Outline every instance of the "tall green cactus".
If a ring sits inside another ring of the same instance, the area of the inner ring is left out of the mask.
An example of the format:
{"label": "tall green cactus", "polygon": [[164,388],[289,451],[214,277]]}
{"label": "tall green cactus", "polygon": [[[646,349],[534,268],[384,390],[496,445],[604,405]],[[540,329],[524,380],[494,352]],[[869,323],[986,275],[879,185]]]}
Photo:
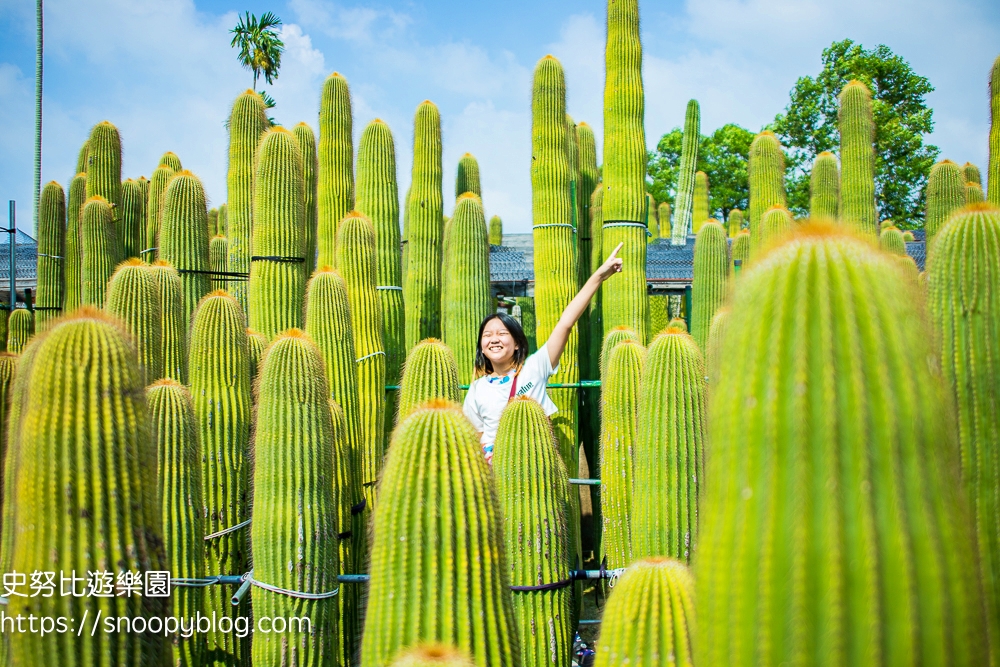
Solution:
{"label": "tall green cactus", "polygon": [[[599,181],[591,195],[590,202],[591,261],[590,268],[591,273],[595,272],[603,261],[603,184]],[[589,336],[594,353],[599,353],[599,347],[605,336],[603,323],[602,292],[600,288],[588,307],[588,316],[590,329]],[[587,379],[593,379],[599,376],[600,370],[595,354],[591,354],[586,369]]]}
{"label": "tall green cactus", "polygon": [[[249,274],[249,326],[270,338],[290,328],[300,328],[303,324],[303,309],[306,278],[303,238],[304,232],[304,208],[301,161],[298,146],[293,134],[280,126],[265,131],[258,146],[254,185],[252,251]],[[232,246],[234,239],[230,238],[230,266],[232,271]]]}
{"label": "tall green cactus", "polygon": [[666,239],[671,238],[672,231],[671,210],[671,206],[669,201],[659,202],[657,215],[659,234],[659,238]]}
{"label": "tall green cactus", "polygon": [[982,179],[980,171],[977,165],[973,164],[970,162],[966,162],[963,166],[963,173],[967,183],[973,183],[982,187]]}
{"label": "tall green cactus", "polygon": [[[164,554],[156,484],[156,453],[151,440],[134,348],[114,322],[93,309],[85,309],[51,327],[37,347],[19,418],[18,450],[13,475],[12,521],[16,528],[9,571],[28,572],[39,570],[63,571],[64,576],[88,576],[85,572],[163,570]],[[103,631],[97,633],[63,633],[47,636],[30,632],[9,634],[10,664],[48,666],[117,664],[122,665],[164,664],[169,649],[162,634]],[[166,598],[115,595],[113,589],[100,591],[109,595],[30,597],[11,596],[7,611],[14,616],[34,614],[52,618],[141,617],[146,620],[169,613]]]}
{"label": "tall green cactus", "polygon": [[687,103],[682,141],[681,161],[679,166],[677,191],[675,201],[675,220],[671,228],[672,245],[685,245],[687,237],[692,231],[692,223],[694,211],[695,184],[700,136],[700,107],[698,101],[693,99]]}
{"label": "tall green cactus", "polygon": [[482,194],[479,165],[475,157],[470,153],[465,153],[460,159],[458,164],[455,189],[455,195],[456,199],[466,192],[472,192],[481,198]]}
{"label": "tall green cactus", "polygon": [[600,452],[602,525],[601,555],[607,562],[607,567],[614,569],[627,566],[631,561],[631,519],[633,515],[632,482],[635,472],[633,458],[636,441],[636,423],[640,382],[646,351],[635,338],[622,338],[614,345],[612,337],[615,332],[610,332],[602,356],[605,361],[602,377]]}
{"label": "tall green cactus", "polygon": [[[204,544],[204,521],[200,510],[203,506],[201,465],[202,450],[198,436],[198,427],[191,396],[187,388],[175,380],[167,378],[158,381],[147,389],[146,397],[152,431],[152,440],[157,452],[157,486],[165,550],[165,565],[173,578],[201,579],[205,577]],[[182,667],[193,667],[205,664],[205,634],[196,632],[187,637],[179,633],[173,637],[173,664]],[[172,589],[173,615],[182,618],[189,618],[204,610],[204,588],[197,586],[189,587],[182,586]]]}
{"label": "tall green cactus", "polygon": [[316,268],[318,216],[317,199],[318,194],[317,185],[318,160],[316,139],[313,131],[308,124],[302,122],[295,125],[292,131],[297,142],[301,159],[304,199],[303,255],[305,259],[305,272],[307,277],[312,275]]}
{"label": "tall green cactus", "polygon": [[825,218],[836,219],[839,213],[840,199],[840,179],[839,166],[836,156],[827,150],[819,153],[814,161],[810,178],[810,194],[809,213],[812,218]]}
{"label": "tall green cactus", "polygon": [[163,376],[177,381],[182,384],[186,384],[188,380],[188,359],[187,340],[189,320],[184,311],[181,282],[179,274],[169,263],[163,260],[156,260],[149,269],[157,285],[160,307],[160,337],[162,353]]}
{"label": "tall green cactus", "polygon": [[660,667],[666,660],[677,667],[691,667],[694,663],[692,642],[695,623],[694,582],[688,568],[678,561],[666,558],[653,558],[639,561],[629,567],[619,580],[605,607],[594,667]]}
{"label": "tall green cactus", "polygon": [[631,529],[632,557],[670,556],[689,562],[698,545],[699,497],[704,477],[704,448],[706,423],[705,368],[702,354],[692,337],[676,328],[669,328],[653,341],[649,348],[642,376],[637,416],[637,436],[633,459],[634,466]]}
{"label": "tall green cactus", "polygon": [[839,96],[840,105],[838,115],[841,144],[841,182],[840,217],[845,223],[853,225],[857,230],[874,238],[878,230],[878,215],[875,199],[875,182],[876,160],[874,143],[876,130],[872,113],[872,102],[871,91],[862,81],[852,80],[845,85]]}
{"label": "tall green cactus", "polygon": [[448,269],[444,274],[442,297],[442,314],[443,342],[453,350],[458,361],[459,382],[467,386],[474,378],[474,362],[478,345],[479,324],[494,310],[490,289],[489,247],[486,223],[481,201],[474,193],[458,197],[450,231],[452,237],[444,264]]}
{"label": "tall green cactus", "polygon": [[[377,256],[376,265],[378,294],[380,298],[383,326],[383,340],[386,357],[386,385],[398,385],[402,366],[406,355],[399,216],[399,203],[394,140],[389,126],[377,118],[367,126],[362,134],[358,152],[357,181],[357,209],[372,221],[376,238]],[[385,438],[388,442],[394,422],[393,417],[396,411],[397,393],[386,392],[385,420]]]}
{"label": "tall green cactus", "polygon": [[[312,595],[338,593],[337,503],[341,495],[335,472],[335,436],[329,392],[319,351],[300,329],[291,329],[275,339],[263,359],[258,379],[254,449],[254,502],[252,531],[254,580],[268,586]],[[308,627],[290,628],[285,632],[254,633],[252,645],[252,661],[258,665],[296,664],[313,667],[337,666],[337,601],[332,596],[321,599],[302,599],[255,585],[251,592],[254,615],[275,618],[294,616],[309,619]]]}
{"label": "tall green cactus", "polygon": [[693,204],[693,231],[696,236],[704,223],[710,216],[710,210],[709,180],[706,173],[700,171],[695,174],[695,186]]}
{"label": "tall green cactus", "polygon": [[81,242],[82,212],[86,197],[86,173],[79,173],[72,179],[69,189],[66,216],[67,222],[65,235],[64,264],[64,281],[65,287],[63,312],[68,314],[77,309],[81,303]]}
{"label": "tall green cactus", "polygon": [[248,344],[248,355],[250,368],[251,382],[251,386],[256,380],[257,374],[266,349],[269,343],[267,337],[247,327],[246,333]]}
{"label": "tall green cactus", "polygon": [[[202,480],[205,526],[205,572],[211,574],[241,575],[248,571],[250,562],[248,521],[250,517],[251,389],[245,317],[237,300],[224,292],[216,291],[205,297],[199,305],[191,325],[189,367],[190,386],[203,454]],[[215,630],[205,636],[212,666],[249,665],[251,639]],[[235,618],[249,613],[248,599],[234,607],[230,602],[231,591],[221,586],[210,586],[206,588],[204,613]]]}
{"label": "tall green cactus", "polygon": [[137,352],[140,371],[144,387],[163,377],[163,352],[161,338],[161,309],[158,283],[146,266],[137,258],[131,258],[120,265],[108,283],[105,311],[120,321],[131,336]]}
{"label": "tall green cactus", "polygon": [[183,167],[179,158],[176,154],[170,151],[166,151],[159,159],[159,164],[166,165],[175,171],[181,171]]}
{"label": "tall green cactus", "polygon": [[139,250],[142,257],[147,263],[153,262],[158,256],[158,250],[159,232],[161,227],[163,212],[164,196],[168,184],[177,172],[169,166],[161,164],[154,170],[150,182],[148,198],[146,209],[147,213],[145,230],[140,241],[140,245],[145,246]]}
{"label": "tall green cactus", "polygon": [[994,527],[1000,512],[996,491],[1000,482],[1000,477],[994,464],[1000,450],[1000,436],[995,425],[1000,421],[1000,398],[995,390],[1000,386],[1000,359],[996,357],[994,341],[1000,340],[1000,297],[995,288],[1000,276],[1000,210],[979,203],[958,211],[939,232],[928,269],[928,303],[940,347],[939,354],[948,395],[957,415],[963,487],[974,515],[988,617],[994,625],[1000,620],[1000,535]]}
{"label": "tall green cactus", "polygon": [[395,423],[401,422],[423,404],[433,399],[444,399],[458,403],[462,398],[459,390],[458,371],[455,356],[451,349],[441,341],[432,338],[419,342],[408,354],[403,370],[399,392],[399,407]]}
{"label": "tall green cactus", "polygon": [[702,226],[696,238],[693,264],[691,334],[701,350],[705,350],[711,322],[716,312],[725,300],[727,293],[727,279],[729,271],[729,249],[725,230],[718,222],[710,221]]}
{"label": "tall green cactus", "polygon": [[779,240],[791,230],[793,226],[791,215],[787,209],[779,206],[775,206],[768,210],[762,218],[760,228],[760,246],[763,248]]}
{"label": "tall green cactus", "polygon": [[35,332],[35,323],[33,311],[23,308],[15,308],[10,314],[7,321],[6,351],[16,354],[20,354]]}
{"label": "tall green cactus", "polygon": [[[219,235],[210,239],[209,246],[209,267],[213,274],[225,273],[228,272],[228,241],[226,237]],[[212,290],[227,289],[228,283],[225,276],[213,275],[211,280]]]}
{"label": "tall green cactus", "polygon": [[79,174],[82,173],[86,173],[89,159],[89,135],[88,138],[82,145],[78,153],[75,173]]}
{"label": "tall green cactus", "polygon": [[99,195],[88,199],[82,208],[80,229],[81,285],[80,299],[82,304],[103,307],[107,283],[113,273],[116,262],[114,251],[114,222],[112,210],[107,200]]}
{"label": "tall green cactus", "polygon": [[39,332],[47,329],[49,324],[62,313],[64,306],[64,278],[65,256],[66,210],[64,191],[58,182],[53,181],[45,185],[40,196],[38,217],[37,276],[37,303],[35,307]]}
{"label": "tall green cactus", "polygon": [[[103,197],[112,207],[113,218],[116,224],[120,221],[120,213],[122,204],[121,191],[121,170],[122,152],[120,135],[117,128],[108,121],[102,121],[92,128],[88,144],[87,199],[97,196]],[[116,228],[115,233],[119,233]]]}
{"label": "tall green cactus", "polygon": [[375,488],[370,484],[378,480],[385,453],[384,427],[386,358],[383,341],[383,324],[381,314],[381,301],[376,289],[376,248],[374,228],[369,220],[356,211],[351,211],[340,223],[337,241],[337,268],[347,287],[357,363],[359,411],[362,437],[364,444],[361,460],[361,483],[365,485],[366,496],[369,507],[374,507]]}
{"label": "tall green cactus", "polygon": [[646,192],[646,198],[647,202],[645,223],[650,234],[647,237],[647,243],[651,243],[659,238],[659,225],[657,215],[657,203],[650,193]]}
{"label": "tall green cactus", "polygon": [[880,234],[880,246],[883,251],[902,256],[906,256],[907,254],[902,232],[893,225],[882,230]]}
{"label": "tall green cactus", "polygon": [[744,215],[742,210],[738,209],[730,209],[727,225],[727,233],[729,237],[735,239],[743,229]]}
{"label": "tall green cactus", "polygon": [[943,228],[952,213],[966,204],[965,183],[964,175],[960,167],[950,160],[942,160],[933,166],[929,175],[926,188],[926,202],[925,225],[927,248],[931,248],[935,237],[939,230]]}
{"label": "tall green cactus", "polygon": [[625,340],[631,340],[636,342],[640,342],[636,333],[627,327],[618,327],[608,332],[603,341],[599,358],[599,371],[602,381],[605,379],[608,360],[611,350],[621,342]]}
{"label": "tall green cactus", "polygon": [[[522,667],[570,667],[574,633],[570,611],[571,593],[568,565],[570,561],[567,515],[570,487],[566,470],[559,454],[550,424],[540,404],[530,398],[517,398],[505,409],[499,424],[494,448],[493,475],[512,590],[514,616],[520,643]],[[556,586],[550,589],[531,590],[531,588]]]}
{"label": "tall green cactus", "polygon": [[352,102],[347,81],[340,73],[334,71],[324,82],[320,103],[318,160],[318,221],[317,234],[318,266],[333,266],[336,260],[335,251],[336,239],[340,222],[355,206],[354,178]]}
{"label": "tall green cactus", "polygon": [[472,667],[472,663],[466,654],[448,645],[437,643],[422,643],[413,648],[402,652],[391,663],[392,667]]}
{"label": "tall green cactus", "polygon": [[123,259],[140,256],[142,240],[144,236],[142,232],[146,225],[146,208],[148,201],[148,189],[141,184],[139,180],[128,179],[121,184],[122,208],[120,215],[119,229],[121,240]]}
{"label": "tall green cactus", "polygon": [[206,196],[201,181],[189,171],[182,170],[170,181],[164,194],[163,212],[158,247],[158,256],[173,265],[181,277],[185,322],[189,322],[201,299],[211,291],[209,251]]}
{"label": "tall green cactus", "polygon": [[982,189],[980,185],[973,182],[967,182],[965,187],[966,201],[967,204],[980,203],[985,201],[985,197]]}
{"label": "tall green cactus", "polygon": [[594,251],[594,240],[591,225],[591,201],[592,195],[599,181],[599,172],[597,163],[596,140],[592,128],[585,122],[581,122],[576,125],[577,141],[579,146],[578,161],[578,182],[575,189],[577,208],[578,248],[581,285],[591,274],[590,268]]}
{"label": "tall green cactus", "polygon": [[749,226],[751,237],[751,245],[754,249],[761,244],[761,223],[765,212],[775,206],[787,207],[784,181],[785,159],[781,144],[777,138],[771,131],[765,130],[756,136],[751,144],[748,163],[749,201]]}
{"label": "tall green cactus", "polygon": [[[251,234],[253,229],[255,173],[257,160],[256,151],[262,135],[269,125],[263,100],[254,90],[247,90],[235,99],[229,119],[229,138],[227,184],[227,224],[226,235],[229,241],[229,270],[238,273],[250,272]],[[231,290],[243,309],[244,313],[248,313],[248,284],[241,282],[233,282]]]}
{"label": "tall green cactus", "polygon": [[405,335],[406,349],[410,350],[419,341],[429,337],[439,337],[441,333],[441,247],[443,239],[442,154],[440,115],[436,106],[427,99],[416,109],[413,154],[413,166],[410,189],[406,198],[406,219],[404,224],[405,248],[403,257],[404,267]]}
{"label": "tall green cactus", "polygon": [[368,667],[386,666],[400,649],[424,641],[442,641],[469,653],[478,667],[511,667],[521,664],[516,626],[514,621],[500,521],[489,468],[481,453],[476,433],[457,405],[440,399],[426,404],[401,422],[395,431],[379,488],[379,502],[373,522],[369,592],[360,663]]}
{"label": "tall green cactus", "polygon": [[219,206],[219,215],[217,223],[218,234],[228,237],[228,207],[226,203],[224,203]]}
{"label": "tall green cactus", "polygon": [[721,372],[721,346],[729,319],[730,308],[724,307],[718,310],[712,320],[705,355],[707,374],[707,379],[710,392],[718,384]]}
{"label": "tall green cactus", "polygon": [[745,273],[735,294],[720,357],[727,370],[711,392],[710,443],[696,570],[698,613],[695,664],[774,665],[803,658],[813,665],[986,665],[986,625],[970,517],[957,484],[958,448],[940,378],[931,364],[913,362],[931,358],[933,336],[926,325],[916,284],[903,280],[893,258],[833,226],[811,226],[804,229]]}
{"label": "tall green cactus", "polygon": [[524,297],[513,297],[516,303],[517,311],[511,308],[511,315],[517,318],[528,341],[529,354],[533,354],[537,349],[536,331],[537,327],[534,303],[534,297],[522,296]]}
{"label": "tall green cactus", "polygon": [[208,210],[207,219],[208,223],[207,225],[209,237],[211,239],[218,235],[218,208],[212,208]]}
{"label": "tall green cactus", "polygon": [[990,111],[989,154],[987,172],[987,183],[988,191],[987,200],[995,206],[1000,206],[1000,56],[998,56],[992,65],[989,84]]}

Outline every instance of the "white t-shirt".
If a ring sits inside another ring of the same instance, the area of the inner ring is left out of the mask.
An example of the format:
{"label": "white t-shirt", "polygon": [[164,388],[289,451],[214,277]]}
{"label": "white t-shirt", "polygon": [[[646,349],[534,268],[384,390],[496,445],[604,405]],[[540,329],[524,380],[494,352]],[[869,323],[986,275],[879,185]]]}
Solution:
{"label": "white t-shirt", "polygon": [[[480,377],[472,382],[464,401],[463,412],[482,435],[481,440],[484,452],[491,453],[501,415],[509,400],[511,387],[514,376],[510,375],[505,378],[492,378],[488,376]],[[558,410],[546,393],[547,380],[558,371],[558,365],[553,369],[546,345],[542,345],[538,350],[527,358],[516,378],[517,384],[515,396],[527,396],[537,401],[542,407],[546,415],[550,416]]]}

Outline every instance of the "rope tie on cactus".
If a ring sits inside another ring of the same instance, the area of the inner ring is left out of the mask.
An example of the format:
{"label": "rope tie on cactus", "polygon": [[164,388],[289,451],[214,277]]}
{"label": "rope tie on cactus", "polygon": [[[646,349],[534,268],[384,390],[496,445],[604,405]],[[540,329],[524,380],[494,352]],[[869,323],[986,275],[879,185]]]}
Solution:
{"label": "rope tie on cactus", "polygon": [[395,290],[402,291],[403,288],[399,286],[376,286],[375,290]]}
{"label": "rope tie on cactus", "polygon": [[354,515],[361,513],[365,509],[366,505],[366,499],[362,498],[360,501],[351,507],[351,514]]}
{"label": "rope tie on cactus", "polygon": [[339,586],[330,591],[319,593],[311,593],[289,590],[261,582],[252,577],[253,570],[243,575],[242,580],[248,582],[252,585],[267,591],[291,597],[310,600],[320,600],[332,598],[338,594],[339,590]]}
{"label": "rope tie on cactus", "polygon": [[225,535],[250,525],[253,519],[248,519],[235,525],[216,532],[205,536],[203,540],[207,541]]}
{"label": "rope tie on cactus", "polygon": [[572,229],[575,234],[577,229],[572,225],[567,223],[544,223],[546,224],[533,225],[533,229],[536,229],[550,227],[567,227]]}
{"label": "rope tie on cactus", "polygon": [[54,306],[39,306],[35,305],[37,306],[33,306],[32,310],[39,311],[62,311],[63,309],[62,307]]}
{"label": "rope tie on cactus", "polygon": [[359,363],[364,360],[377,355],[381,355],[385,356],[386,353],[383,351],[376,351],[371,353],[360,358],[356,359],[356,363]]}
{"label": "rope tie on cactus", "polygon": [[250,274],[241,272],[214,271],[208,270],[182,269],[176,269],[179,274],[191,274],[206,275],[214,277],[222,277],[217,279],[223,280],[244,281],[248,280]]}
{"label": "rope tie on cactus", "polygon": [[569,586],[574,582],[574,578],[572,577],[553,583],[530,586],[518,586],[512,585],[508,588],[513,592],[540,592],[556,590]]}
{"label": "rope tie on cactus", "polygon": [[266,261],[282,263],[301,263],[305,262],[305,258],[301,257],[273,256],[251,256],[250,260],[251,262],[258,261]]}
{"label": "rope tie on cactus", "polygon": [[170,580],[171,585],[186,587],[204,587],[222,582],[219,576],[212,576],[205,578],[177,578],[171,577]]}
{"label": "rope tie on cactus", "polygon": [[37,257],[47,257],[53,259],[59,260],[63,260],[65,258],[64,257],[56,255],[49,254],[43,253],[37,253]]}
{"label": "rope tie on cactus", "polygon": [[621,220],[613,220],[609,221],[606,221],[602,224],[602,228],[615,227],[640,227],[645,229],[648,237],[652,237],[652,234],[645,223]]}
{"label": "rope tie on cactus", "polygon": [[144,250],[140,251],[140,255],[142,255],[154,252],[158,250],[158,247],[152,247]]}

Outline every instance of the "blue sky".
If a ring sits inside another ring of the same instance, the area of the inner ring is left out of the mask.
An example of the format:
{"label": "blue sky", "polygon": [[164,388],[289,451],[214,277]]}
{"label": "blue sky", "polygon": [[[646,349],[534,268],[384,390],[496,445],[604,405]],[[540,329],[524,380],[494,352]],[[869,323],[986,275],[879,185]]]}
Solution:
{"label": "blue sky", "polygon": [[[79,147],[93,124],[106,118],[120,127],[124,150],[123,177],[149,176],[163,151],[172,150],[203,180],[213,205],[225,201],[226,133],[223,124],[233,98],[251,85],[251,75],[238,65],[227,34],[239,11],[275,11],[285,22],[282,34],[287,46],[279,79],[269,90],[279,103],[273,114],[285,126],[304,120],[316,129],[320,89],[325,76],[336,70],[347,76],[353,95],[355,137],[377,116],[388,122],[395,135],[401,194],[410,181],[412,116],[420,101],[431,98],[442,109],[446,212],[451,210],[456,162],[466,150],[479,158],[487,215],[500,214],[509,233],[530,231],[530,88],[533,65],[548,52],[557,56],[566,68],[569,114],[593,126],[601,143],[605,1],[509,0],[501,5],[475,3],[300,0],[46,0],[45,109],[42,180],[69,184]],[[652,148],[661,135],[682,123],[686,101],[693,97],[701,102],[703,134],[731,121],[756,131],[784,108],[796,77],[819,72],[821,51],[833,41],[849,37],[870,48],[882,42],[906,59],[937,88],[929,97],[937,128],[929,140],[942,148],[942,157],[986,166],[988,122],[987,76],[991,63],[1000,52],[1000,4],[989,0],[842,0],[836,3],[819,0],[647,0],[641,2],[647,145]],[[21,229],[30,229],[34,75],[34,5],[24,0],[0,0],[0,103],[7,124],[0,136],[0,199],[17,199]]]}

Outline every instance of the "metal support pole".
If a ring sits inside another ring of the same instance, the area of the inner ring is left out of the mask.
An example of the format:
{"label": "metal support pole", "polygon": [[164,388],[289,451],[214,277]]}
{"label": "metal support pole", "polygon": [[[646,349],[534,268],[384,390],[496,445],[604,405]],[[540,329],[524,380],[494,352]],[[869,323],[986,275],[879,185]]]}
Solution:
{"label": "metal support pole", "polygon": [[692,285],[686,285],[684,288],[684,316],[688,331],[689,333],[691,330],[692,308],[693,297],[692,296]]}
{"label": "metal support pole", "polygon": [[9,200],[9,218],[8,222],[9,246],[9,305],[11,314],[16,306],[16,205],[14,200]]}

